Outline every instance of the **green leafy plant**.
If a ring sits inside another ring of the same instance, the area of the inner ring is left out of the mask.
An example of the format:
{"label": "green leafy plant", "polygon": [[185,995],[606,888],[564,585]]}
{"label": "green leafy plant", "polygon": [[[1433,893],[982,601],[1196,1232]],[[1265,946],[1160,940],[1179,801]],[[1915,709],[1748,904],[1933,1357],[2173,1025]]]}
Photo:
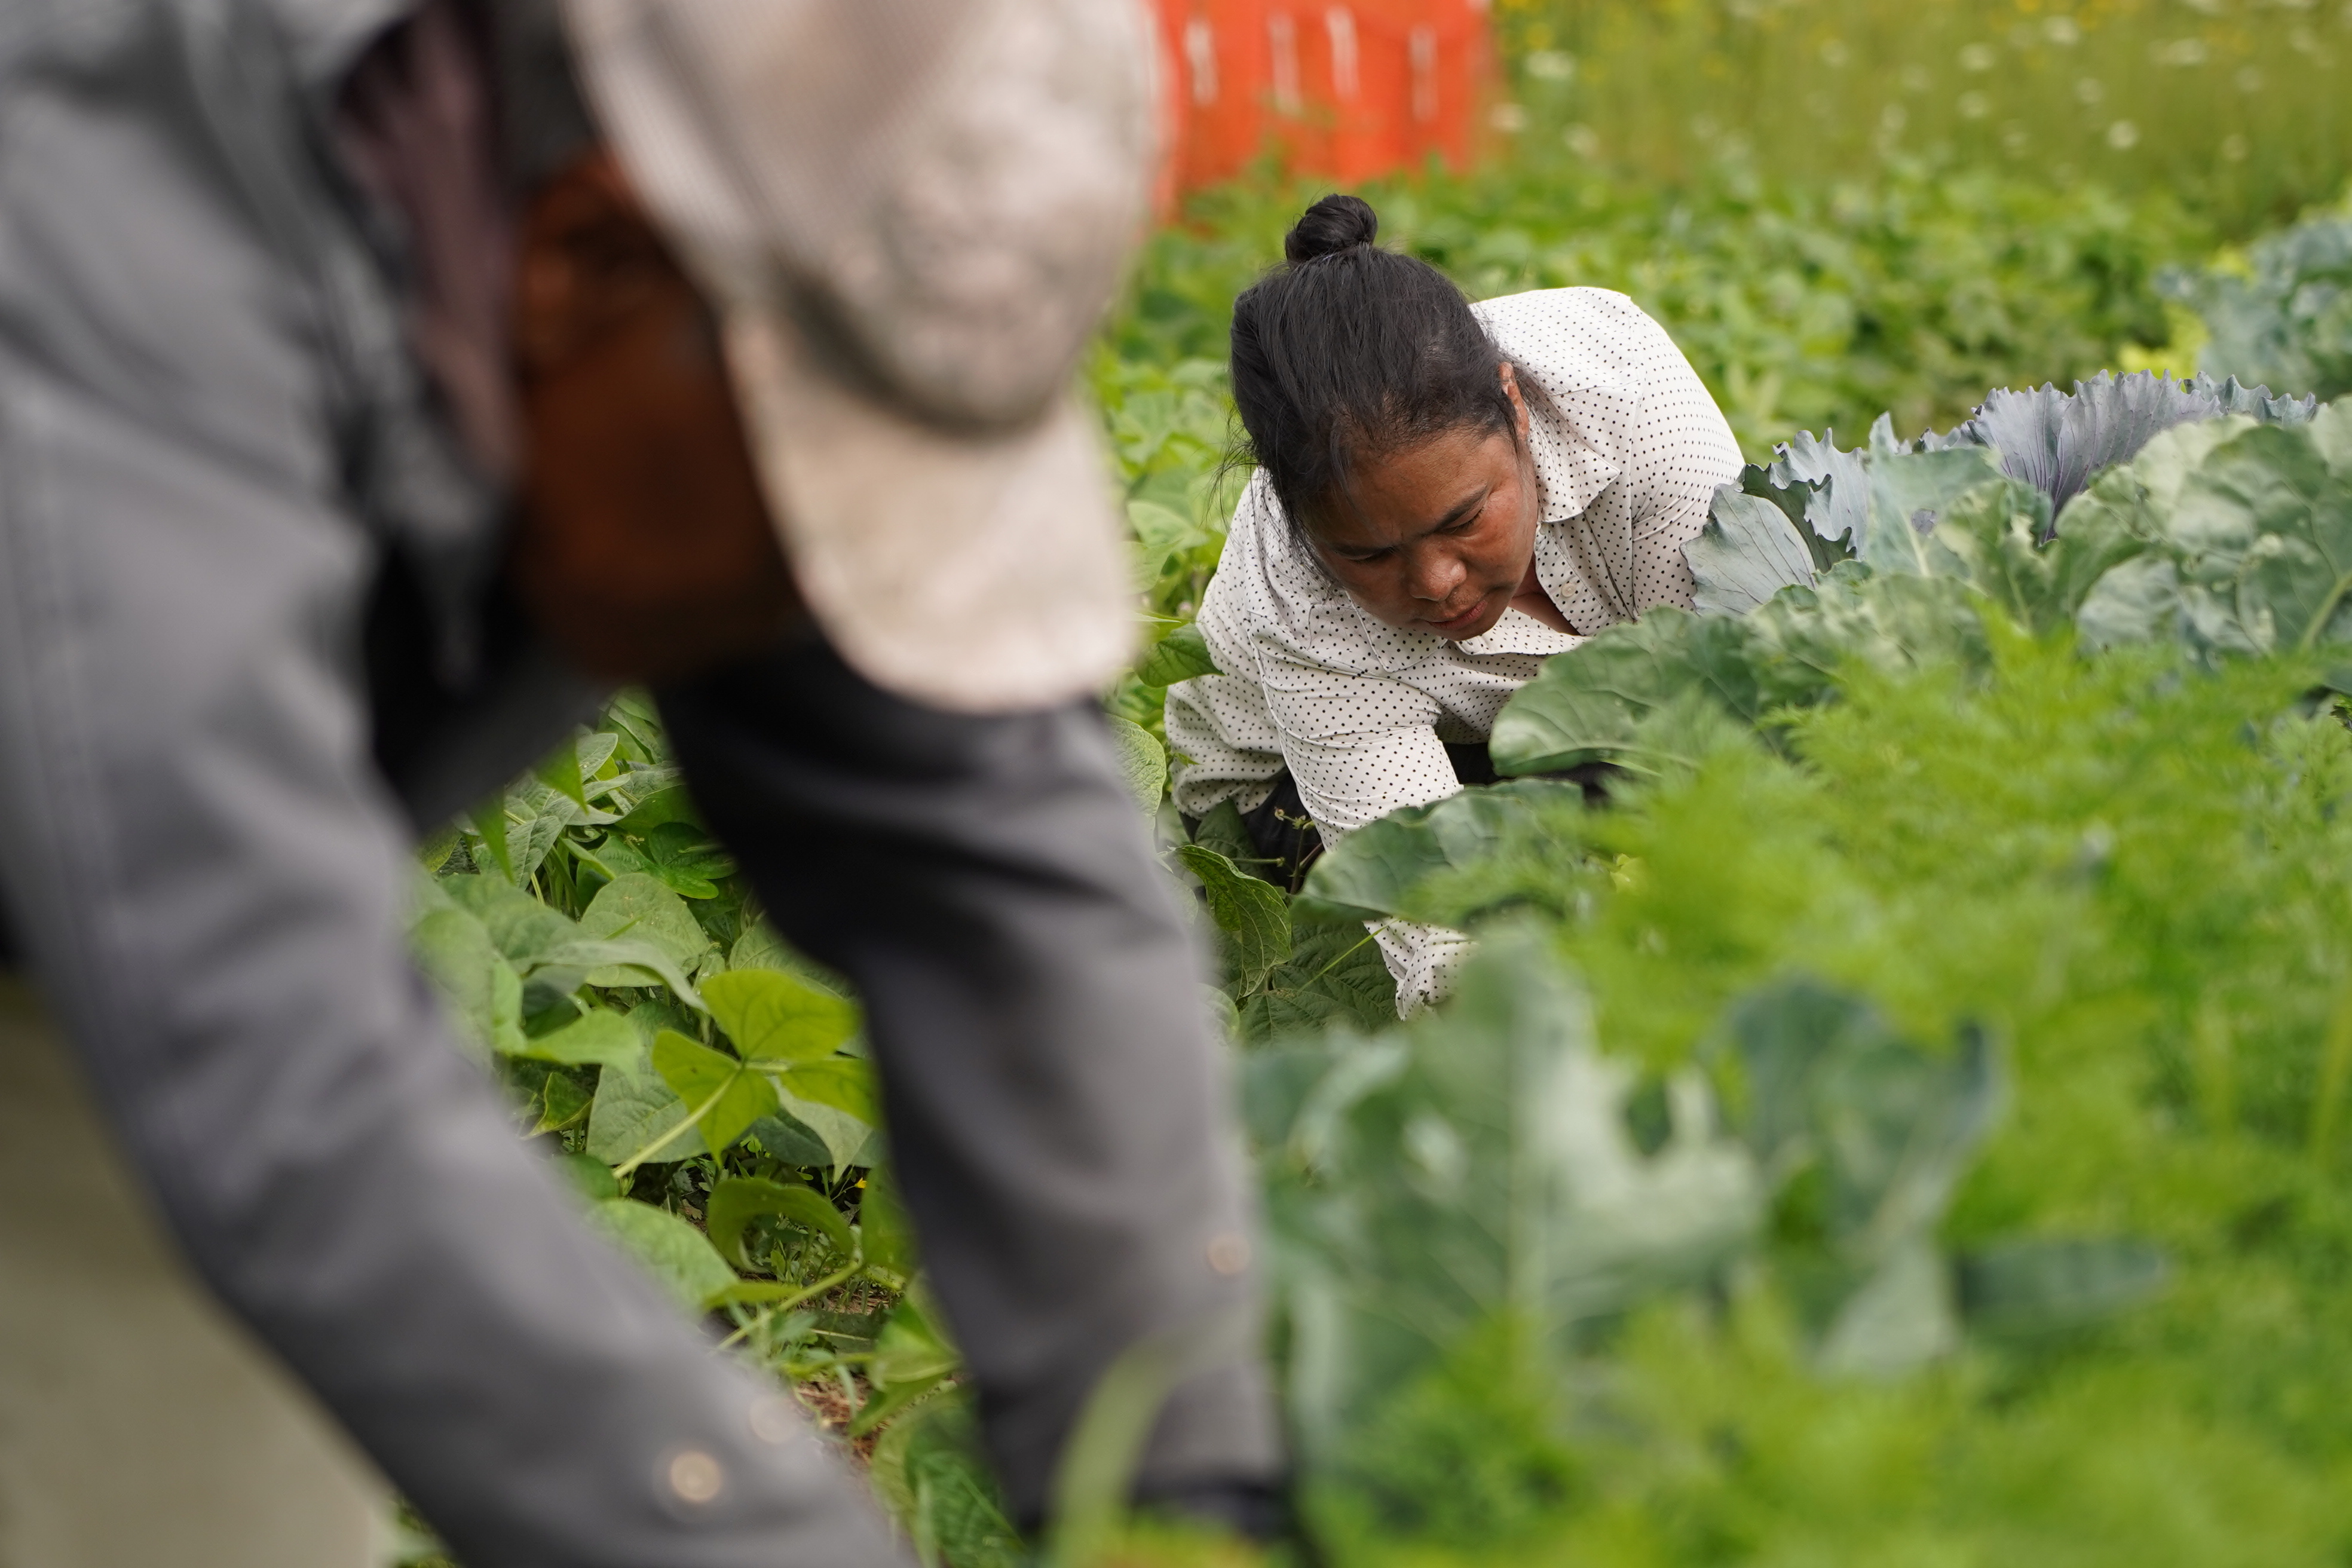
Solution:
{"label": "green leafy plant", "polygon": [[2332,399],[2352,392],[2352,217],[2338,212],[2314,216],[2286,230],[2262,237],[2219,267],[2177,271],[2165,279],[2167,290],[2200,318],[2207,338],[2199,363],[2208,373]]}
{"label": "green leafy plant", "polygon": [[[2336,515],[2352,493],[2339,406],[2296,426],[2231,416],[2168,429],[2074,499],[2040,545],[2049,498],[1979,454],[1878,449],[1853,458],[1861,552],[1742,615],[1651,616],[1563,654],[1505,710],[1530,740],[1507,768],[1598,754],[1622,767],[1603,806],[1575,785],[1526,778],[1396,816],[1351,836],[1309,875],[1307,897],[1354,915],[1444,922],[1478,933],[1482,949],[1452,1003],[1401,1028],[1281,1045],[1248,1058],[1252,1130],[1266,1165],[1288,1362],[1327,1550],[1340,1563],[1873,1561],[1910,1556],[2112,1563],[2328,1563],[2352,1537],[2352,1431],[2332,1393],[2352,1372],[2335,1298],[2352,1237],[2352,1183],[2337,1134],[2352,1072],[2352,734],[2332,696]],[[2211,597],[2096,641],[2093,606],[2147,560]],[[1580,1215],[1579,1187],[1633,1203],[1628,1253]],[[1719,1173],[1691,1204],[1655,1192],[1681,1160]],[[1585,1074],[1587,1087],[1547,1108],[1544,1073]],[[1874,536],[1873,512],[1890,506],[1914,540]],[[1607,1159],[1545,1153],[1581,1135]]]}

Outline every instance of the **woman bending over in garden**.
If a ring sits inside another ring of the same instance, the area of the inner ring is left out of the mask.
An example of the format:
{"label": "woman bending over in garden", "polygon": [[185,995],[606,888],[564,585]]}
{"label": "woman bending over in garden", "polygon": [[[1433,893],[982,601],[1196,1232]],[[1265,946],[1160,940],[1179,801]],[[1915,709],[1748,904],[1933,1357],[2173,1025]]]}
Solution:
{"label": "woman bending over in garden", "polygon": [[[1311,205],[1286,238],[1286,262],[1236,299],[1232,335],[1232,385],[1255,471],[1241,500],[1199,620],[1220,672],[1171,687],[1166,714],[1179,808],[1195,819],[1231,800],[1261,854],[1291,863],[1380,816],[1493,778],[1484,747],[1497,710],[1547,658],[1656,605],[1691,605],[1693,584],[1681,548],[1703,528],[1714,489],[1738,477],[1742,456],[1708,392],[1664,331],[1623,295],[1591,287],[1534,291],[1472,304],[1428,263],[1375,247],[1376,214],[1359,197],[1331,195]],[[1440,993],[1461,939],[1429,928],[1386,926],[1377,931],[1404,1011]]]}

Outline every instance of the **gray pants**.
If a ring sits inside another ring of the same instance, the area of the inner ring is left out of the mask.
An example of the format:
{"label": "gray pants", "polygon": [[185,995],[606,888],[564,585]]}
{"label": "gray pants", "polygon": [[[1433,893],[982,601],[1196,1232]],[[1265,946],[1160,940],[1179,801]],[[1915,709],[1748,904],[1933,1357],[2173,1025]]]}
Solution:
{"label": "gray pants", "polygon": [[310,1398],[191,1276],[163,1236],[95,1115],[60,1041],[27,986],[0,976],[0,1568],[374,1568],[386,1501],[383,1484]]}

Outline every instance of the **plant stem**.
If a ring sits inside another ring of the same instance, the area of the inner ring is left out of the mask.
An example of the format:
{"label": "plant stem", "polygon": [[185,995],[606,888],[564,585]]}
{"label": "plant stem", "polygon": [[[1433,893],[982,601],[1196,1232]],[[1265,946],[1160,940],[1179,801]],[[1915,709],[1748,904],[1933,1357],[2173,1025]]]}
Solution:
{"label": "plant stem", "polygon": [[777,1314],[790,1311],[804,1302],[835,1288],[855,1276],[864,1265],[861,1258],[791,1297],[762,1309],[756,1316],[721,1342],[718,1348],[722,1350],[731,1347]]}
{"label": "plant stem", "polygon": [[624,1183],[641,1164],[699,1122],[735,1082],[735,1075],[730,1075],[719,1089],[678,1123],[653,1142],[638,1150],[614,1170],[614,1180]]}

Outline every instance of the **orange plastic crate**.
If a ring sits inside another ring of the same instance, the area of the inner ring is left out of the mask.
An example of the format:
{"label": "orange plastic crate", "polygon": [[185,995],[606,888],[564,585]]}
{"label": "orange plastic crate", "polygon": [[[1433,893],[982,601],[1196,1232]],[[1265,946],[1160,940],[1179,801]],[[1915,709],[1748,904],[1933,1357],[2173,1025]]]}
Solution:
{"label": "orange plastic crate", "polygon": [[1465,166],[1475,151],[1495,67],[1486,0],[1158,0],[1160,26],[1171,188],[1185,192],[1231,176],[1269,151],[1297,169],[1349,183],[1438,156],[1454,168]]}

